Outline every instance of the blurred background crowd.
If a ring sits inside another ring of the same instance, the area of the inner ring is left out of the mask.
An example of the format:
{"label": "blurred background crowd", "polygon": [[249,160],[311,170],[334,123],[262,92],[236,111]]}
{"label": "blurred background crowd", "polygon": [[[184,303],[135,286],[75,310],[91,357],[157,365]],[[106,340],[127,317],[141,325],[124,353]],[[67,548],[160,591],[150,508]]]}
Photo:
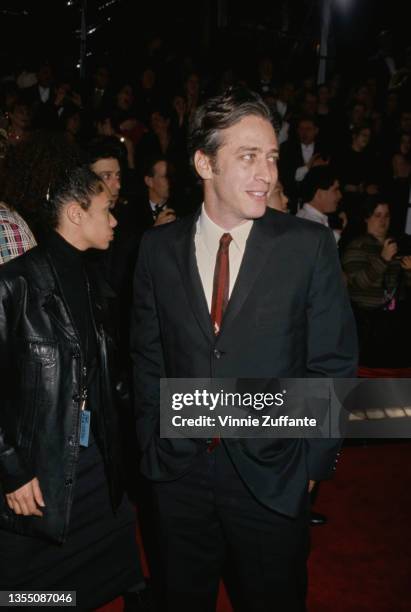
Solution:
{"label": "blurred background crowd", "polygon": [[[201,204],[201,189],[189,163],[186,146],[188,125],[195,111],[207,97],[236,84],[258,91],[270,108],[280,147],[279,182],[270,202],[272,207],[331,227],[341,256],[341,266],[356,316],[361,350],[360,365],[382,372],[406,372],[411,365],[409,306],[411,278],[411,47],[407,47],[407,32],[395,3],[385,15],[373,14],[371,2],[362,3],[371,10],[337,20],[336,3],[281,2],[259,19],[225,2],[202,2],[195,8],[184,2],[173,10],[159,6],[141,7],[141,20],[131,19],[129,1],[43,3],[42,12],[27,12],[19,2],[1,13],[8,27],[1,47],[0,94],[0,264],[42,240],[41,206],[60,177],[77,163],[86,163],[106,182],[116,203],[116,239],[102,262],[118,297],[116,306],[121,338],[127,343],[132,276],[141,235],[147,228],[170,222],[193,211]],[[327,4],[334,5],[327,21]],[[396,21],[396,29],[383,29]]]}

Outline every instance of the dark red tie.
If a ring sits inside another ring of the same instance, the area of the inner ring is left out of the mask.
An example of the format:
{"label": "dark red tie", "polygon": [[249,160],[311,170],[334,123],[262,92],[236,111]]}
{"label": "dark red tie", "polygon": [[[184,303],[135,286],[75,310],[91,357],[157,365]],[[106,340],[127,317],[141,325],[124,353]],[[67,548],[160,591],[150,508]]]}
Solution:
{"label": "dark red tie", "polygon": [[213,290],[211,308],[211,319],[213,324],[214,332],[217,336],[220,331],[224,312],[228,302],[229,294],[229,246],[232,240],[232,236],[228,233],[224,233],[221,237],[217,254],[213,282]]}
{"label": "dark red tie", "polygon": [[[219,334],[225,309],[227,305],[229,296],[229,246],[232,240],[232,236],[228,233],[224,233],[221,237],[217,254],[213,282],[213,289],[211,309],[211,318],[213,325],[215,335]],[[220,437],[214,437],[209,442],[207,452],[212,452],[220,443]]]}

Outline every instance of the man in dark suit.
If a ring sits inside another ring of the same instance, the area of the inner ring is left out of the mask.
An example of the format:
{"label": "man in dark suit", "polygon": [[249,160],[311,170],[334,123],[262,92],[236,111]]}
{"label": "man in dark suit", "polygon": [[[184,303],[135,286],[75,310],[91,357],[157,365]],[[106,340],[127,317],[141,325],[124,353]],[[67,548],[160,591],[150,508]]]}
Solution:
{"label": "man in dark suit", "polygon": [[297,123],[296,134],[296,138],[291,136],[287,141],[282,144],[279,166],[279,172],[280,178],[284,186],[284,190],[291,201],[290,208],[291,212],[295,213],[297,201],[302,196],[301,187],[303,181],[310,169],[317,166],[328,164],[328,157],[319,139],[319,129],[315,118],[309,115],[300,117]]}
{"label": "man in dark suit", "polygon": [[223,563],[226,559],[239,578],[245,610],[252,612],[276,609],[282,612],[305,610],[306,562],[308,552],[309,492],[315,481],[331,476],[339,446],[335,440],[280,439],[167,439],[159,437],[159,381],[160,377],[195,378],[349,377],[355,375],[357,350],[354,323],[341,275],[334,238],[329,229],[267,208],[268,199],[276,184],[278,148],[268,109],[257,94],[244,90],[231,90],[207,102],[196,113],[190,135],[190,149],[195,169],[204,182],[204,204],[198,213],[146,233],[141,244],[135,282],[132,340],[138,437],[142,453],[141,472],[151,480],[160,523],[164,560],[167,610],[192,610],[208,612],[214,610]]}
{"label": "man in dark suit", "polygon": [[146,189],[146,194],[141,203],[138,211],[140,228],[143,232],[150,227],[162,225],[173,221],[177,218],[174,209],[169,206],[170,190],[170,165],[167,159],[162,156],[152,156],[147,159],[143,172],[144,177],[144,185]]}
{"label": "man in dark suit", "polygon": [[32,118],[33,127],[38,128],[55,128],[58,120],[57,109],[54,104],[55,98],[53,72],[52,68],[48,61],[43,61],[39,66],[37,72],[37,83],[26,90],[24,95],[27,102],[31,107],[33,117]]}

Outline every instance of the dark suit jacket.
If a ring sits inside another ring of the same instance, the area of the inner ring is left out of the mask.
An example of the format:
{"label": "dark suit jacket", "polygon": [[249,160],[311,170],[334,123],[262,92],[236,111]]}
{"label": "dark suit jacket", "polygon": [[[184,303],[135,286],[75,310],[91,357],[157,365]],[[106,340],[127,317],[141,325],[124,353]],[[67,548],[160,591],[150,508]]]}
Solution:
{"label": "dark suit jacket", "polygon": [[[239,274],[228,305],[219,336],[214,335],[206,300],[196,264],[194,238],[198,214],[147,232],[142,240],[136,274],[132,329],[132,346],[137,414],[137,433],[142,454],[142,472],[153,481],[173,480],[190,470],[195,455],[204,450],[205,441],[197,439],[159,439],[159,377],[193,378],[348,377],[356,376],[357,343],[353,317],[343,282],[333,235],[327,228],[269,209],[264,216],[254,222],[247,244]],[[323,479],[331,475],[339,445],[335,440],[318,440],[228,439],[223,442],[241,476],[257,498],[268,507],[291,516],[296,515],[302,498],[306,493],[308,479]]]}
{"label": "dark suit jacket", "polygon": [[47,102],[43,103],[40,94],[39,86],[36,84],[26,90],[24,94],[25,99],[30,106],[32,111],[32,124],[35,129],[55,129],[58,127],[59,119],[57,108],[54,104],[54,99],[55,95],[54,90],[54,85],[50,85],[50,94]]}
{"label": "dark suit jacket", "polygon": [[[282,144],[280,149],[279,166],[279,177],[284,187],[286,193],[291,200],[291,206],[290,210],[294,213],[293,206],[295,201],[302,196],[301,189],[301,184],[295,180],[295,173],[298,167],[304,166],[301,144],[299,140],[291,139]],[[314,154],[321,154],[324,158],[328,157],[327,153],[317,140],[314,144]]]}

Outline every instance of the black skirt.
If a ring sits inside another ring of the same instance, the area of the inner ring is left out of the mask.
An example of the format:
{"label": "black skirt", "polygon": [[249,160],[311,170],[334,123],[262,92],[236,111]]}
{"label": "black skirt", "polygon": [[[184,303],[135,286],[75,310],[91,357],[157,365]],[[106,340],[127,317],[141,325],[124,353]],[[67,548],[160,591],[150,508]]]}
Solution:
{"label": "black skirt", "polygon": [[88,610],[98,607],[113,599],[131,587],[142,582],[143,578],[136,538],[136,511],[125,497],[115,516],[112,511],[102,457],[95,441],[91,438],[89,447],[80,450],[74,498],[67,541],[61,545],[0,530],[0,581],[2,590],[77,590],[77,609]]}

